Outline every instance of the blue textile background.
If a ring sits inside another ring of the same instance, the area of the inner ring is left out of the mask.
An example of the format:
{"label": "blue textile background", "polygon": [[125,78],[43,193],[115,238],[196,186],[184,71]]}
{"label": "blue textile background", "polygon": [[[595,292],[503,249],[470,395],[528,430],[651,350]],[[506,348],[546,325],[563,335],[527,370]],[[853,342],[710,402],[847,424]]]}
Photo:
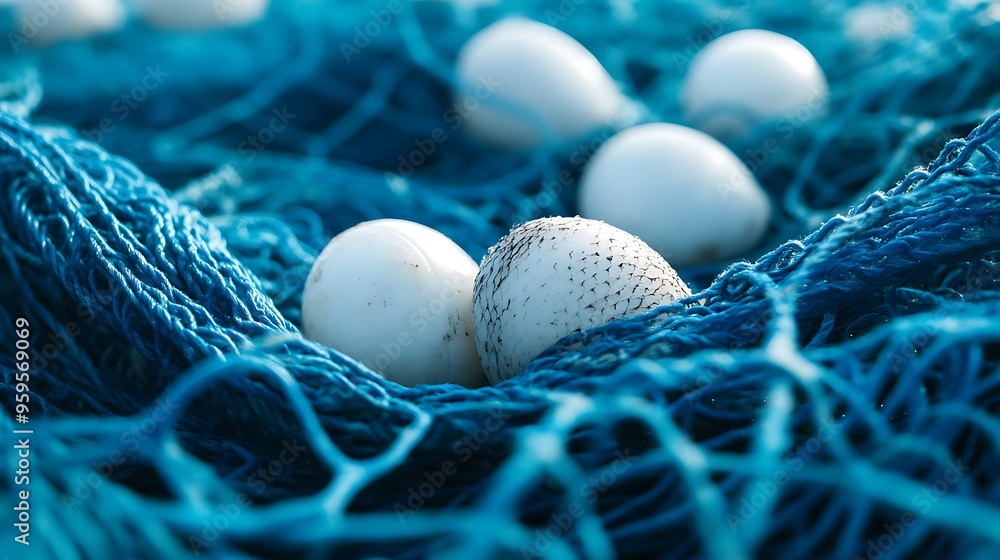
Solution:
{"label": "blue textile background", "polygon": [[[3,438],[15,428],[17,317],[31,322],[31,548],[16,545],[7,520],[0,550],[14,558],[577,558],[996,558],[1000,550],[1000,264],[1000,57],[997,7],[986,2],[865,3],[867,16],[853,2],[521,0],[501,3],[402,2],[386,22],[387,2],[276,2],[263,22],[241,29],[195,34],[156,31],[134,22],[117,34],[35,50],[12,40],[0,65],[0,359]],[[365,219],[396,216],[442,230],[478,259],[512,224],[539,216],[574,213],[575,178],[592,150],[622,126],[647,121],[683,122],[676,96],[690,57],[716,35],[752,26],[792,35],[816,55],[832,84],[828,115],[764,124],[733,150],[750,165],[779,208],[766,241],[739,260],[681,271],[697,293],[683,302],[567,338],[530,364],[525,375],[488,389],[394,385],[335,352],[304,340],[298,330],[301,287],[314,259],[332,235]],[[497,152],[464,135],[450,92],[456,50],[474,31],[513,12],[562,28],[592,50],[635,102],[635,113],[576,143],[516,153]],[[16,504],[17,485],[6,473],[0,479],[3,504]],[[0,471],[14,473],[18,458],[5,443]],[[868,39],[858,38],[859,20],[876,24]],[[440,128],[447,139],[421,151]]]}

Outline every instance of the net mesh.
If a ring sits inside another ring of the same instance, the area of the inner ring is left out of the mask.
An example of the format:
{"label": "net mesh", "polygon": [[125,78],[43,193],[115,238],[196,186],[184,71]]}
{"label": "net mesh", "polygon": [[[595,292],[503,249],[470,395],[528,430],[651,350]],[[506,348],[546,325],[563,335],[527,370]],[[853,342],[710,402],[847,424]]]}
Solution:
{"label": "net mesh", "polygon": [[[151,30],[138,24],[88,43],[62,43],[37,52],[11,38],[0,90],[0,325],[4,433],[16,428],[15,319],[31,324],[31,548],[3,542],[18,558],[324,557],[463,558],[995,558],[1000,551],[1000,327],[1000,205],[998,4],[985,2],[554,2],[279,3],[261,24],[196,35]],[[364,219],[407,218],[439,229],[478,259],[512,224],[542,215],[573,214],[576,177],[593,150],[616,130],[634,122],[683,120],[676,100],[686,65],[701,46],[723,33],[751,26],[771,29],[797,38],[817,56],[831,83],[830,111],[764,124],[733,150],[752,168],[779,208],[767,239],[737,263],[721,262],[681,271],[697,292],[685,301],[566,338],[531,363],[524,374],[493,388],[401,387],[299,334],[301,288],[314,258],[332,235]],[[634,102],[633,113],[574,145],[500,154],[462,134],[471,99],[451,99],[454,54],[468,36],[500,16],[516,12],[562,28],[594,52]],[[12,505],[18,489],[6,475],[0,489]],[[17,455],[2,453],[3,472],[16,471]]]}

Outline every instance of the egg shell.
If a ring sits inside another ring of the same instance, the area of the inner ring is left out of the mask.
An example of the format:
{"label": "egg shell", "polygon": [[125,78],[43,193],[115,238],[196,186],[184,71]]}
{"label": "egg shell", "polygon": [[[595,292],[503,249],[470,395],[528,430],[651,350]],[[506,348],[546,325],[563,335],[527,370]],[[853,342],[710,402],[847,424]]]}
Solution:
{"label": "egg shell", "polygon": [[18,0],[16,7],[16,14],[18,31],[24,38],[34,43],[41,45],[57,42],[63,40],[84,39],[95,35],[120,29],[126,20],[126,10],[121,0],[74,0],[41,4],[36,0]]}
{"label": "egg shell", "polygon": [[598,150],[585,167],[578,192],[579,213],[586,218],[602,220],[638,236],[675,266],[683,267],[726,258],[743,253],[758,244],[767,230],[772,214],[770,201],[749,169],[732,151],[715,139],[697,130],[674,124],[652,123],[633,127],[615,135]]}
{"label": "egg shell", "polygon": [[805,47],[793,39],[774,32],[753,29],[729,33],[711,42],[693,58],[682,87],[681,99],[687,121],[691,125],[720,139],[731,140],[745,135],[752,127],[785,117],[801,122],[824,115],[829,93],[826,78],[818,62]]}
{"label": "egg shell", "polygon": [[635,236],[602,222],[580,218],[553,217],[534,220],[518,226],[491,248],[482,263],[475,282],[474,321],[476,344],[488,379],[494,384],[517,375],[531,359],[565,336],[621,318],[634,315],[691,295],[688,288],[663,258]]}
{"label": "egg shell", "polygon": [[267,9],[270,0],[137,0],[135,8],[138,17],[150,25],[171,30],[189,30],[194,31],[245,25],[260,19]]}
{"label": "egg shell", "polygon": [[309,273],[303,294],[302,321],[305,336],[360,361],[386,378],[407,386],[423,383],[456,383],[470,388],[486,384],[472,334],[472,292],[478,266],[463,250],[443,234],[425,226],[404,220],[382,219],[359,224],[334,237],[320,254]]}
{"label": "egg shell", "polygon": [[844,35],[858,46],[873,53],[878,47],[887,42],[904,38],[913,35],[914,22],[911,13],[897,5],[874,3],[860,4],[844,13],[843,17]]}
{"label": "egg shell", "polygon": [[459,85],[455,100],[456,106],[464,108],[467,115],[463,122],[467,133],[495,146],[512,149],[532,148],[543,142],[560,142],[593,132],[616,121],[620,114],[626,111],[625,99],[611,77],[594,56],[573,38],[550,26],[528,19],[514,17],[495,22],[474,35],[461,49],[456,63]]}

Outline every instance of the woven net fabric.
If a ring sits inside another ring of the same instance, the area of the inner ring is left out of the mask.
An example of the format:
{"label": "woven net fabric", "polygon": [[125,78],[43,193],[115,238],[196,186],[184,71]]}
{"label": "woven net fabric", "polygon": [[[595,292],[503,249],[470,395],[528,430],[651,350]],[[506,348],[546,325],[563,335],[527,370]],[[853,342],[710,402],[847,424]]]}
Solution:
{"label": "woven net fabric", "polygon": [[[31,548],[5,541],[0,549],[15,558],[831,558],[996,558],[1000,551],[1000,136],[1000,9],[991,2],[536,2],[506,3],[275,3],[263,21],[243,28],[196,34],[152,30],[135,21],[111,35],[34,50],[20,44],[0,62],[0,392],[5,439],[17,425],[16,320],[30,322]],[[683,121],[676,97],[691,55],[720,34],[750,26],[783,32],[806,44],[827,72],[832,94],[828,114],[765,124],[733,149],[754,171],[778,208],[768,238],[745,258],[680,271],[695,293],[684,301],[566,338],[530,363],[522,376],[476,391],[446,384],[401,388],[343,355],[304,339],[299,330],[301,288],[312,263],[330,237],[364,219],[407,218],[439,229],[478,259],[515,223],[543,215],[573,215],[576,177],[596,146],[633,122]],[[634,102],[634,113],[574,146],[543,146],[527,152],[498,152],[463,134],[464,100],[452,99],[454,53],[474,31],[513,12],[562,28],[593,51]],[[17,485],[6,475],[0,478],[4,503],[16,504]],[[3,452],[0,470],[17,471],[17,455]]]}

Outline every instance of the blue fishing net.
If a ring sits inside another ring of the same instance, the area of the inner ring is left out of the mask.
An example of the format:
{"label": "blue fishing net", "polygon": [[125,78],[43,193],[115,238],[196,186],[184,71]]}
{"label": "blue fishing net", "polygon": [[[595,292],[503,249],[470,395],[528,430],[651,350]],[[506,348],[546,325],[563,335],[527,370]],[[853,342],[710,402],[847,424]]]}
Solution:
{"label": "blue fishing net", "polygon": [[[13,558],[837,558],[996,558],[1000,551],[1000,139],[1000,9],[995,2],[572,1],[506,3],[383,2],[286,2],[273,5],[265,21],[243,28],[195,34],[152,30],[138,23],[88,42],[65,42],[38,51],[15,40],[0,64],[0,354],[3,450],[4,538],[0,550]],[[403,388],[299,334],[301,288],[314,259],[330,237],[364,219],[407,218],[440,229],[478,259],[511,225],[537,216],[574,214],[576,178],[592,151],[621,127],[648,121],[684,122],[676,97],[690,56],[715,36],[750,26],[789,34],[815,53],[832,86],[829,112],[762,125],[733,149],[752,168],[778,207],[767,239],[743,258],[680,271],[696,293],[685,301],[566,338],[532,362],[521,377],[475,391],[449,385]],[[635,103],[632,112],[576,145],[499,153],[463,134],[464,110],[451,96],[454,56],[465,39],[490,22],[515,12],[564,29],[593,51]],[[18,492],[29,488],[30,547],[15,542]],[[31,349],[29,378],[19,377],[17,344],[26,328]],[[30,484],[15,477],[25,436],[30,440]],[[17,403],[25,393],[30,422],[17,423]]]}

